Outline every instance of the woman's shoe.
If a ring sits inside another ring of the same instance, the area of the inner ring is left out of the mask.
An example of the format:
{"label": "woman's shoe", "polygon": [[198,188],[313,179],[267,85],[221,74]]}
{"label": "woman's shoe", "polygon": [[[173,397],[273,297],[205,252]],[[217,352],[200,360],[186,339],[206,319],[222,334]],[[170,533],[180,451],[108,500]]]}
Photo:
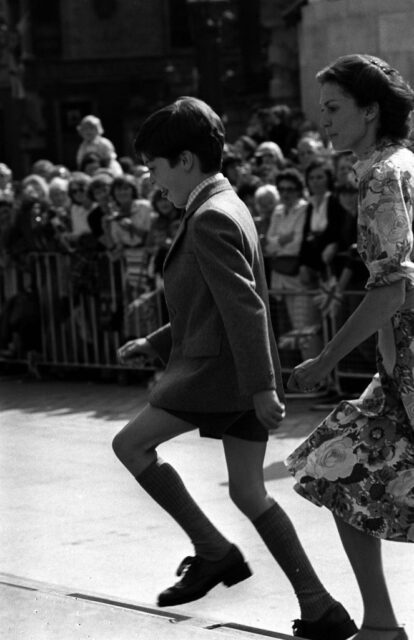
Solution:
{"label": "woman's shoe", "polygon": [[403,627],[393,627],[389,628],[385,627],[375,627],[366,625],[362,625],[362,629],[365,629],[375,631],[395,631],[398,633],[391,639],[394,640],[409,640],[407,635]]}
{"label": "woman's shoe", "polygon": [[[330,607],[322,617],[315,621],[299,620],[294,620],[293,631],[293,635],[312,640],[346,640],[357,633],[358,629],[354,622],[345,609],[339,602]],[[401,640],[405,640],[402,635]]]}

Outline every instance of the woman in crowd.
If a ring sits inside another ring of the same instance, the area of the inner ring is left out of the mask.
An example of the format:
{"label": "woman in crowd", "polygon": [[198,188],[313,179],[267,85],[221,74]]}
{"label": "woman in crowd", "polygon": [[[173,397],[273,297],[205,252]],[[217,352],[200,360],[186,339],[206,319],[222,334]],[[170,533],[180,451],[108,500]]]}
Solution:
{"label": "woman in crowd", "polygon": [[148,260],[145,245],[150,226],[152,207],[148,200],[138,198],[138,191],[135,178],[131,175],[124,175],[114,179],[110,192],[113,202],[113,213],[110,224],[110,234],[116,251],[125,258],[127,283],[132,291],[132,296],[136,297],[145,290],[148,285]]}
{"label": "woman in crowd", "polygon": [[383,572],[381,553],[381,540],[414,542],[413,491],[414,481],[414,264],[410,258],[413,246],[414,156],[404,143],[410,128],[410,119],[414,106],[414,92],[398,72],[383,61],[370,55],[348,55],[340,58],[316,75],[322,87],[320,99],[323,126],[336,149],[353,151],[359,159],[355,167],[359,184],[358,250],[369,271],[365,296],[359,306],[318,356],[296,367],[289,383],[291,389],[311,389],[324,379],[341,359],[374,333],[378,335],[377,360],[378,372],[360,399],[341,403],[288,459],[288,465],[297,482],[295,488],[304,497],[331,510],[361,591],[364,609],[362,626],[354,640],[407,640],[407,634],[398,624]]}
{"label": "woman in crowd", "polygon": [[350,222],[349,215],[333,193],[334,183],[333,166],[327,161],[322,159],[312,160],[305,172],[305,180],[309,194],[308,198],[309,204],[307,210],[303,233],[303,239],[300,251],[302,270],[302,281],[312,287],[317,286],[320,278],[326,278],[330,273],[333,261],[338,251],[348,248],[352,241],[349,235]]}
{"label": "woman in crowd", "polygon": [[113,208],[111,202],[110,191],[113,180],[108,174],[103,173],[93,176],[89,184],[87,194],[93,205],[87,219],[88,224],[99,249],[103,250],[112,248],[113,242],[110,232],[110,219],[113,213]]}
{"label": "woman in crowd", "polygon": [[87,192],[91,179],[86,173],[80,172],[73,172],[68,183],[68,195],[70,200],[69,209],[69,213],[71,228],[71,238],[72,242],[76,242],[82,235],[90,234],[91,230],[87,220],[92,207],[92,203],[88,197]]}
{"label": "woman in crowd", "polygon": [[[300,271],[300,251],[303,239],[303,232],[308,204],[304,196],[304,179],[297,169],[288,168],[278,174],[276,182],[281,201],[274,211],[266,237],[265,254],[270,257],[271,271],[271,288],[286,293],[285,299],[288,313],[292,328],[297,331],[317,325],[320,318],[311,298],[306,292],[308,282],[303,282]],[[315,335],[308,338],[301,343],[301,350],[303,357],[313,357],[320,348],[319,338]]]}

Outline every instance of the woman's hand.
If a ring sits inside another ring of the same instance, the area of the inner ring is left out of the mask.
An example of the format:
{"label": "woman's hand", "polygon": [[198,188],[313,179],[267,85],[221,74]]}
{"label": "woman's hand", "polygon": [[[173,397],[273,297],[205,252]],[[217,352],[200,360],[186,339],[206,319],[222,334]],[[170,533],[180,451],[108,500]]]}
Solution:
{"label": "woman's hand", "polygon": [[137,338],[139,339],[130,340],[117,350],[118,361],[123,364],[129,360],[138,356],[143,355],[151,357],[155,357],[156,353],[150,342],[145,338]]}
{"label": "woman's hand", "polygon": [[323,360],[321,356],[307,360],[295,367],[287,383],[287,388],[291,391],[303,391],[305,392],[314,390],[329,374],[332,368]]}

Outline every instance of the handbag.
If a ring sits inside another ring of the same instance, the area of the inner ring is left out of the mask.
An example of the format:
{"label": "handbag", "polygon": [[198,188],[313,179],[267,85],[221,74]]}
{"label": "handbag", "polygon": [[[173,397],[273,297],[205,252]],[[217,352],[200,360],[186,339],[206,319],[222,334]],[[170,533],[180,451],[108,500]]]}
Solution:
{"label": "handbag", "polygon": [[272,258],[271,265],[272,270],[280,274],[294,276],[299,274],[300,261],[298,256],[276,256]]}

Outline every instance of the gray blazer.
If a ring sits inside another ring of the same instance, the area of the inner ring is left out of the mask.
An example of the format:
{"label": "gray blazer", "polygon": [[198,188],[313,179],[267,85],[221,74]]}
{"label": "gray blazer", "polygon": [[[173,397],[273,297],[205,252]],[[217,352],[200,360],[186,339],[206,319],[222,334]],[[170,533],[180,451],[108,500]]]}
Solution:
{"label": "gray blazer", "polygon": [[277,389],[280,400],[284,398],[279,359],[270,319],[268,293],[261,249],[255,225],[250,212],[234,191],[227,179],[218,179],[215,183],[205,186],[185,214],[164,263],[164,285],[170,323],[146,337],[166,364],[165,372],[150,394],[149,401],[153,406],[166,409],[201,412],[226,412],[253,409],[253,393],[267,389]]}

